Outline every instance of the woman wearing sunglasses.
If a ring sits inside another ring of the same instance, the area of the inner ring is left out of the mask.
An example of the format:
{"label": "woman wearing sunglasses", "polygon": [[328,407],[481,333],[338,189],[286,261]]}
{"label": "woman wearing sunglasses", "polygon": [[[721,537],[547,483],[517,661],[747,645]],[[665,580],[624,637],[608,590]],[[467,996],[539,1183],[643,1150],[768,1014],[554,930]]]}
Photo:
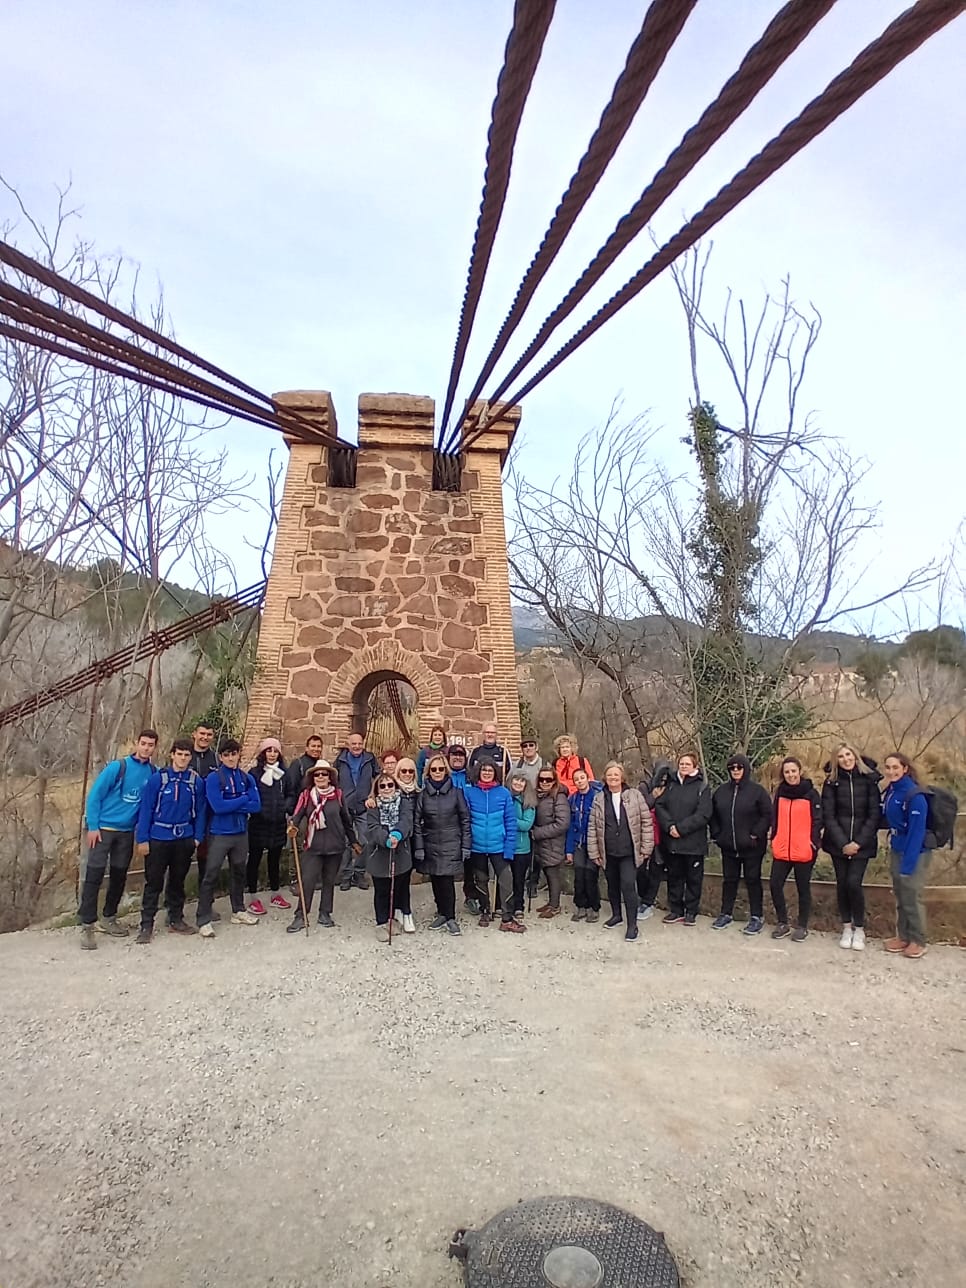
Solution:
{"label": "woman wearing sunglasses", "polygon": [[410,885],[412,870],[412,841],[414,826],[414,794],[402,792],[394,779],[380,772],[375,784],[375,803],[367,809],[364,818],[364,851],[366,868],[373,881],[373,896],[377,938],[383,941],[389,940],[389,922],[394,916],[406,934],[415,932],[410,899]]}
{"label": "woman wearing sunglasses", "polygon": [[430,878],[436,905],[436,917],[430,924],[430,929],[445,930],[453,936],[462,933],[456,917],[455,877],[462,877],[471,852],[470,815],[463,792],[453,784],[446,758],[441,753],[428,756],[424,769],[424,786],[416,800],[414,839],[415,868]]}
{"label": "woman wearing sunglasses", "polygon": [[538,914],[542,919],[550,919],[559,915],[562,883],[561,870],[566,858],[566,841],[571,819],[571,811],[567,790],[558,780],[554,769],[542,768],[537,776],[537,799],[535,820],[531,833],[535,863],[539,864],[546,876],[548,888],[548,902],[539,909]]}
{"label": "woman wearing sunglasses", "polygon": [[405,756],[398,761],[394,774],[390,775],[394,778],[400,791],[405,795],[412,797],[415,806],[415,796],[418,791],[417,770],[415,761]]}
{"label": "woman wearing sunglasses", "polygon": [[360,849],[352,820],[335,780],[335,772],[327,762],[321,761],[307,771],[302,792],[298,800],[288,834],[294,837],[304,828],[301,850],[301,868],[305,907],[300,899],[293,921],[286,929],[291,934],[303,929],[311,910],[315,889],[321,886],[318,924],[329,929],[335,925],[332,916],[335,887],[347,844],[351,844],[357,854]]}

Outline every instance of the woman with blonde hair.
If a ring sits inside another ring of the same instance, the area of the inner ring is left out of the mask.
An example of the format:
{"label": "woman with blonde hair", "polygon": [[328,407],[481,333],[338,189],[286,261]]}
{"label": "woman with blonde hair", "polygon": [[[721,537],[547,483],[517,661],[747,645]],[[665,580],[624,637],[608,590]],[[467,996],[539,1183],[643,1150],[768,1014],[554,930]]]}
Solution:
{"label": "woman with blonde hair", "polygon": [[835,872],[842,933],[839,944],[842,949],[862,950],[865,946],[865,903],[862,885],[868,863],[877,853],[879,828],[881,824],[881,804],[878,784],[880,778],[875,763],[864,758],[849,744],[841,743],[826,768],[827,776],[821,795],[823,834],[823,849],[830,855]]}
{"label": "woman with blonde hair", "polygon": [[416,763],[412,758],[402,757],[397,762],[394,773],[390,775],[394,778],[401,792],[415,803],[415,793],[419,790],[417,780],[417,768]]}
{"label": "woman with blonde hair", "polygon": [[554,758],[553,768],[557,780],[566,790],[569,796],[575,789],[573,774],[581,768],[586,772],[589,780],[593,780],[594,776],[590,763],[586,758],[580,755],[577,742],[572,734],[566,733],[553,740]]}
{"label": "woman with blonde hair", "polygon": [[648,860],[654,849],[654,829],[650,810],[640,791],[628,787],[623,766],[613,761],[606,766],[604,777],[604,790],[597,795],[591,808],[587,839],[588,852],[592,861],[605,871],[612,916],[604,925],[609,928],[619,925],[623,919],[621,913],[622,900],[626,913],[625,940],[632,941],[638,938],[637,915],[639,902],[636,879],[637,871]]}

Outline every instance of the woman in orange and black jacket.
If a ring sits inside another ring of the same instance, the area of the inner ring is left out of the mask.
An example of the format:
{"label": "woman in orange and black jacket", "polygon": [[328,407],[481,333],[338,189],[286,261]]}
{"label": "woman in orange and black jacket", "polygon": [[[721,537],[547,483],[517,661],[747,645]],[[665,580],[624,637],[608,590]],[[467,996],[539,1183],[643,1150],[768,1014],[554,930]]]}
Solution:
{"label": "woman in orange and black jacket", "polygon": [[[802,776],[802,765],[795,757],[786,757],[781,764],[782,779],[774,796],[772,828],[772,848],[773,858],[770,881],[770,891],[778,923],[771,937],[778,940],[790,935],[798,943],[807,937],[811,901],[810,884],[821,838],[821,799],[811,780]],[[796,930],[790,929],[784,891],[785,883],[790,872],[794,872],[798,896],[798,914]]]}

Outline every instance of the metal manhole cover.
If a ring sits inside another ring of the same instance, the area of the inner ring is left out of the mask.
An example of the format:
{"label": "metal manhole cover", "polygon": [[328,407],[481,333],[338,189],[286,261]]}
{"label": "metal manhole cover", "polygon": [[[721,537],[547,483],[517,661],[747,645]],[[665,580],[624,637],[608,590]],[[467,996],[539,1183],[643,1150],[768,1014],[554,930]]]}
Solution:
{"label": "metal manhole cover", "polygon": [[525,1201],[498,1214],[478,1231],[458,1231],[449,1253],[463,1261],[466,1288],[679,1288],[678,1271],[662,1235],[630,1213],[605,1203],[576,1197],[555,1197]]}

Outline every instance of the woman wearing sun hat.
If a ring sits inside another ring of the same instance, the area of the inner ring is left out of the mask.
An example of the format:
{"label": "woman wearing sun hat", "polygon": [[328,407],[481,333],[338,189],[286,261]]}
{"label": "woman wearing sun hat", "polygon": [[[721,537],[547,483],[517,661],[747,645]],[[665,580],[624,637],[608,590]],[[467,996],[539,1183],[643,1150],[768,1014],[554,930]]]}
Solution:
{"label": "woman wearing sun hat", "polygon": [[300,899],[293,921],[286,929],[290,934],[304,929],[306,918],[310,914],[315,890],[321,888],[318,923],[328,929],[335,925],[332,916],[335,887],[347,843],[360,852],[353,821],[337,785],[335,772],[328,761],[321,760],[307,770],[288,834],[296,837],[302,829],[301,868],[305,907]]}

